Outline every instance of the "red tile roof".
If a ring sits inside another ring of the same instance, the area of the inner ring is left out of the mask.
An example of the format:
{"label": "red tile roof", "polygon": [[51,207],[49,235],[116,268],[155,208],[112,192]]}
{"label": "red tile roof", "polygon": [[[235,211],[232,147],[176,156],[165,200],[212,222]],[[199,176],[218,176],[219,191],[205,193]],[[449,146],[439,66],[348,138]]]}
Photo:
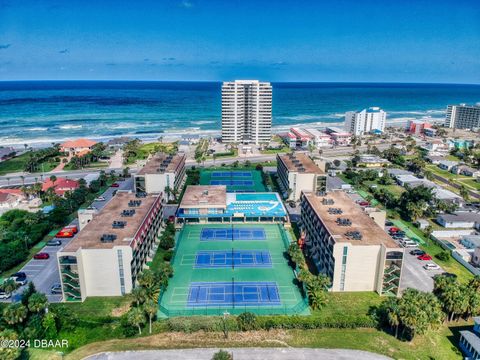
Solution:
{"label": "red tile roof", "polygon": [[42,185],[42,190],[45,191],[53,186],[57,195],[62,195],[67,191],[72,191],[78,188],[80,186],[79,185],[78,181],[64,178],[57,178],[57,179],[54,183],[49,179],[46,180]]}
{"label": "red tile roof", "polygon": [[65,148],[87,148],[91,147],[97,143],[98,142],[96,142],[92,140],[82,138],[75,140],[67,141],[61,144],[60,147]]}

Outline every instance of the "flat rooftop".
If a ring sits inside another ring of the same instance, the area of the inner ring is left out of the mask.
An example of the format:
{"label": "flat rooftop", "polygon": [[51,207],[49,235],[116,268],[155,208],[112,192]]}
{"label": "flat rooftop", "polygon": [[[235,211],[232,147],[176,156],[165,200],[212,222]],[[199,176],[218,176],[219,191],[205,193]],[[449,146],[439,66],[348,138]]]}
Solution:
{"label": "flat rooftop", "polygon": [[192,207],[196,208],[201,207],[226,207],[227,198],[226,185],[189,185],[186,189],[179,207],[182,208],[187,208]]}
{"label": "flat rooftop", "polygon": [[[116,246],[125,246],[130,244],[134,236],[157,199],[158,195],[149,195],[145,197],[137,197],[134,193],[127,191],[119,191],[105,206],[78,234],[61,252],[75,252],[79,249],[110,249]],[[116,239],[111,242],[103,242],[99,239],[105,234],[109,234],[116,235]],[[124,228],[113,228],[111,224],[115,221],[126,221]],[[135,210],[134,216],[121,216],[123,210]],[[129,201],[141,201],[140,206],[130,207]]]}
{"label": "flat rooftop", "polygon": [[136,175],[157,174],[167,172],[175,172],[178,168],[180,164],[185,158],[185,154],[170,155],[163,153],[157,153],[150,158],[145,165]]}
{"label": "flat rooftop", "polygon": [[[318,174],[322,175],[325,174],[314,162],[313,160],[304,153],[296,153],[292,154],[286,154],[278,155],[278,157],[289,171],[293,172],[297,172],[314,174]],[[299,168],[300,166],[303,167],[304,171],[300,171]]]}
{"label": "flat rooftop", "polygon": [[[400,248],[387,233],[380,227],[364,212],[362,208],[351,199],[342,191],[333,191],[324,196],[317,196],[312,193],[304,193],[307,200],[326,227],[329,232],[334,238],[336,242],[348,242],[354,245],[384,245],[388,248]],[[356,231],[360,232],[362,236],[362,240],[357,240],[350,238],[344,234],[350,231]],[[342,226],[337,223],[337,218],[346,219],[350,219],[352,226]],[[331,214],[328,212],[329,208],[342,209],[342,214]],[[333,200],[333,204],[323,204],[322,199]]]}

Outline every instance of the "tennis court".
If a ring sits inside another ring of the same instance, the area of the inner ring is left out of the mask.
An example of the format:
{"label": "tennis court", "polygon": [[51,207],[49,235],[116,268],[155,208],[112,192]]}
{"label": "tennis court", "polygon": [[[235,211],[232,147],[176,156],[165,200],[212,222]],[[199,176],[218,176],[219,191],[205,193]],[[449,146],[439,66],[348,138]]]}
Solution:
{"label": "tennis court", "polygon": [[266,191],[260,171],[254,170],[202,170],[200,174],[200,185],[225,185],[228,192],[261,192]]}
{"label": "tennis court", "polygon": [[230,282],[216,282],[212,283],[208,282],[191,283],[188,298],[188,307],[207,306],[217,306],[221,305],[226,306],[264,306],[281,305],[277,284],[273,282]]}
{"label": "tennis court", "polygon": [[201,230],[200,239],[202,241],[234,241],[249,240],[251,241],[266,240],[266,236],[264,228],[236,228],[232,227],[222,228],[212,228],[206,227]]}
{"label": "tennis court", "polygon": [[215,268],[258,267],[272,267],[271,257],[269,251],[243,250],[235,250],[208,251],[201,251],[197,252],[195,260],[195,268]]}
{"label": "tennis court", "polygon": [[[289,236],[281,224],[247,224],[186,224],[177,234],[175,255],[171,261],[174,273],[166,290],[161,294],[158,315],[162,317],[201,315],[220,315],[227,311],[234,314],[250,311],[257,314],[309,314],[308,305],[296,284],[293,270],[288,264],[285,256],[290,240]],[[262,241],[255,241],[261,237]]]}

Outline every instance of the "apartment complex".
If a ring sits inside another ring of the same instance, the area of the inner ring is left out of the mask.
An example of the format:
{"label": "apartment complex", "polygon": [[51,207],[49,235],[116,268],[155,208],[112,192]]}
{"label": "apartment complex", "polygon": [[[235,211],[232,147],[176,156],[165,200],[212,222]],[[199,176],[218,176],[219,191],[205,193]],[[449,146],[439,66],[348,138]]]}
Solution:
{"label": "apartment complex", "polygon": [[186,156],[185,154],[168,155],[163,153],[158,153],[149,159],[146,164],[138,173],[134,175],[134,184],[136,193],[145,193],[149,194],[158,193],[164,193],[166,202],[167,201],[174,199],[180,192],[186,179],[186,170],[185,166]]}
{"label": "apartment complex", "polygon": [[383,132],[385,127],[386,119],[386,112],[378,107],[372,107],[359,111],[350,111],[345,114],[345,126],[344,124],[345,131],[349,132],[356,136],[360,136],[366,133],[377,130]]}
{"label": "apartment complex", "polygon": [[57,253],[57,257],[64,299],[68,301],[81,301],[90,296],[119,296],[130,293],[135,284],[137,276],[142,269],[149,256],[161,225],[163,212],[161,194],[151,195],[139,195],[129,191],[120,190],[105,206],[99,213],[93,215],[90,221],[84,225],[78,235],[63,249]]}
{"label": "apartment complex", "polygon": [[450,128],[463,129],[471,129],[480,128],[480,102],[475,105],[469,105],[465,104],[455,105],[448,105],[446,112],[445,126]]}
{"label": "apartment complex", "polygon": [[272,88],[270,83],[256,80],[237,80],[233,82],[224,82],[222,86],[222,142],[227,143],[250,143],[255,144],[268,143],[271,138],[272,112]]}
{"label": "apartment complex", "polygon": [[301,211],[302,235],[304,239],[306,253],[315,265],[318,271],[329,276],[332,281],[332,291],[375,291],[383,295],[398,295],[404,252],[386,233],[359,205],[355,203],[343,191],[335,191],[323,196],[306,192],[302,194]]}
{"label": "apartment complex", "polygon": [[294,201],[299,201],[302,191],[312,192],[316,194],[322,194],[326,192],[326,174],[315,164],[313,160],[304,153],[288,153],[290,154],[277,155],[277,174],[284,198]]}

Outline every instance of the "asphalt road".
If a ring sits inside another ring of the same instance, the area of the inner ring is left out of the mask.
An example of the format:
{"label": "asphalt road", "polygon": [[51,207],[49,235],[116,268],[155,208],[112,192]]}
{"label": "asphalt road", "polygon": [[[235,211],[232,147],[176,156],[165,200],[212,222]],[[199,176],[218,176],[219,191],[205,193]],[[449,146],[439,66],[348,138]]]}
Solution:
{"label": "asphalt road", "polygon": [[[333,349],[288,348],[234,348],[225,350],[232,354],[234,360],[310,360],[314,359],[331,360],[387,360],[392,358],[381,355],[359,350]],[[84,360],[128,360],[132,359],[153,360],[211,360],[214,353],[219,349],[211,348],[204,348],[202,349],[155,350],[143,351],[109,352],[88,356]]]}
{"label": "asphalt road", "polygon": [[[444,183],[457,189],[460,189],[461,187],[462,186],[458,184],[443,177],[436,174],[432,173],[432,177]],[[480,194],[477,193],[467,188],[467,190],[470,196],[478,200],[479,198],[480,200]]]}
{"label": "asphalt road", "polygon": [[[37,290],[38,291],[47,295],[49,302],[59,302],[63,299],[61,294],[51,294],[51,289],[52,285],[60,283],[60,277],[58,269],[57,257],[57,253],[75,238],[65,239],[60,239],[54,238],[57,240],[62,240],[62,246],[46,246],[37,252],[45,252],[49,253],[50,257],[48,260],[31,260],[19,271],[27,273],[27,280],[33,282]],[[133,178],[130,178],[124,181],[118,181],[120,188],[108,188],[102,195],[105,199],[105,201],[97,201],[92,203],[92,206],[100,210],[104,207],[107,202],[111,199],[115,190],[124,190],[133,189]],[[26,284],[15,291],[13,295],[13,301],[19,301],[22,293],[27,286]],[[74,225],[78,225],[78,219],[76,219],[70,224]],[[3,302],[9,302],[11,299],[1,300]]]}

